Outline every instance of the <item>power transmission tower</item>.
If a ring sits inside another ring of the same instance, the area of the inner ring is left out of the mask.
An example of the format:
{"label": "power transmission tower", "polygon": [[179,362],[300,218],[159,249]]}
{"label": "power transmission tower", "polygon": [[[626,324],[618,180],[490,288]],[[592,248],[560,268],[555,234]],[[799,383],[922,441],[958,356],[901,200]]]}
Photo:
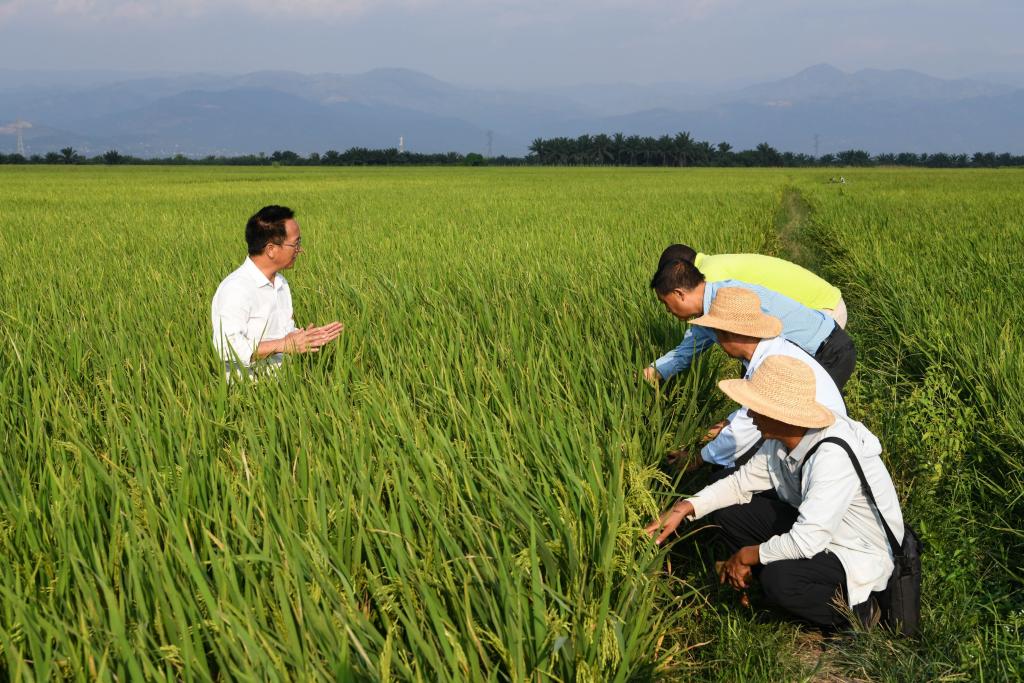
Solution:
{"label": "power transmission tower", "polygon": [[404,147],[404,136],[400,136],[399,141],[398,151],[400,154],[404,152],[405,148]]}
{"label": "power transmission tower", "polygon": [[816,159],[819,155],[819,136],[816,132],[814,135],[814,155]]}
{"label": "power transmission tower", "polygon": [[490,158],[493,156],[492,148],[493,144],[493,138],[494,134],[492,130],[486,131],[487,145],[487,157]]}
{"label": "power transmission tower", "polygon": [[16,136],[16,153],[22,156],[26,155],[23,133],[23,130],[32,127],[31,123],[27,121],[19,119],[8,125],[4,126],[0,126],[0,132],[8,134],[14,132]]}

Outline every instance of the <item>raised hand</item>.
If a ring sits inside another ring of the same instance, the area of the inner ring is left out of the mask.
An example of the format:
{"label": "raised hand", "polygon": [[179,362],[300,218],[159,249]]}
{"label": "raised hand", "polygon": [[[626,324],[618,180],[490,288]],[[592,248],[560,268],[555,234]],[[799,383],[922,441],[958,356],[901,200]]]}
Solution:
{"label": "raised hand", "polygon": [[311,329],[317,335],[316,339],[319,343],[320,347],[336,339],[344,329],[344,325],[339,322],[335,321],[323,326]]}
{"label": "raised hand", "polygon": [[335,321],[326,325],[318,327],[310,325],[305,328],[299,328],[288,334],[284,339],[283,351],[287,353],[307,353],[318,352],[320,348],[334,340],[340,335],[345,326],[339,322]]}

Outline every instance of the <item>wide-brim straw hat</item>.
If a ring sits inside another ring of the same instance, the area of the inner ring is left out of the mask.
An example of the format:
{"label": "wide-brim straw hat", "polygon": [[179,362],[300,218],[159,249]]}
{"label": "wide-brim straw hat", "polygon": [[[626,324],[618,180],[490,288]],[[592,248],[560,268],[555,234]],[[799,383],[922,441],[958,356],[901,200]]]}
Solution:
{"label": "wide-brim straw hat", "polygon": [[783,325],[781,320],[762,311],[760,299],[756,292],[738,287],[723,287],[717,291],[708,313],[689,322],[692,324],[762,339],[776,337],[782,333]]}
{"label": "wide-brim straw hat", "polygon": [[836,417],[828,408],[816,401],[816,385],[814,373],[808,364],[789,356],[774,355],[766,358],[757,368],[749,380],[737,379],[719,381],[719,386],[726,395],[748,409],[787,424],[801,427],[818,428],[826,427],[834,423]]}

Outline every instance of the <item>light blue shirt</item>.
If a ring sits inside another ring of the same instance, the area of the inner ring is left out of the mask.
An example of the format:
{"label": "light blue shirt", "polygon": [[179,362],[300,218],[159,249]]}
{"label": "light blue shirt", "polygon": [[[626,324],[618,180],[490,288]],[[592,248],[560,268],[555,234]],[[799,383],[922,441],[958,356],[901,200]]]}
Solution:
{"label": "light blue shirt", "polygon": [[[823,313],[809,308],[779,293],[760,286],[735,280],[726,280],[714,282],[706,282],[703,301],[703,313],[708,313],[718,290],[724,287],[740,287],[754,292],[759,296],[762,311],[781,320],[783,324],[782,336],[796,344],[813,357],[822,343],[835,328],[835,322]],[[712,329],[694,325],[689,325],[680,344],[673,350],[662,356],[654,364],[661,377],[666,379],[680,371],[689,367],[694,357],[716,343],[716,336]]]}

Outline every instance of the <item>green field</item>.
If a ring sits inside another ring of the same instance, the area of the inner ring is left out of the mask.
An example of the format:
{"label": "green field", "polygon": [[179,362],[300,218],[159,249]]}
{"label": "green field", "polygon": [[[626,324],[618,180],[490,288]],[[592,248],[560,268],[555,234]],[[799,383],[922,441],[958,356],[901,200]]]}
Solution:
{"label": "green field", "polygon": [[[0,498],[0,670],[3,678],[491,680],[803,679],[819,676],[904,680],[1007,680],[1024,675],[1024,361],[1021,357],[1024,328],[1024,172],[849,170],[846,186],[828,185],[829,170],[0,168],[0,233],[7,258],[0,272],[0,424],[4,441]],[[639,370],[683,334],[646,287],[662,247],[681,240],[708,252],[761,251],[799,259],[843,287],[861,363],[849,386],[851,414],[879,433],[908,516],[926,542],[924,627],[919,641],[899,641],[874,633],[822,643],[760,611],[745,610],[701,568],[702,537],[681,540],[669,555],[652,547],[640,531],[672,494],[657,465],[669,448],[692,442],[729,408],[713,381],[733,368],[717,350],[662,394],[642,383]],[[243,260],[245,218],[270,202],[295,208],[307,251],[289,273],[298,324],[342,320],[347,330],[331,349],[287,363],[274,381],[227,387],[210,342],[210,299],[220,280]]]}

